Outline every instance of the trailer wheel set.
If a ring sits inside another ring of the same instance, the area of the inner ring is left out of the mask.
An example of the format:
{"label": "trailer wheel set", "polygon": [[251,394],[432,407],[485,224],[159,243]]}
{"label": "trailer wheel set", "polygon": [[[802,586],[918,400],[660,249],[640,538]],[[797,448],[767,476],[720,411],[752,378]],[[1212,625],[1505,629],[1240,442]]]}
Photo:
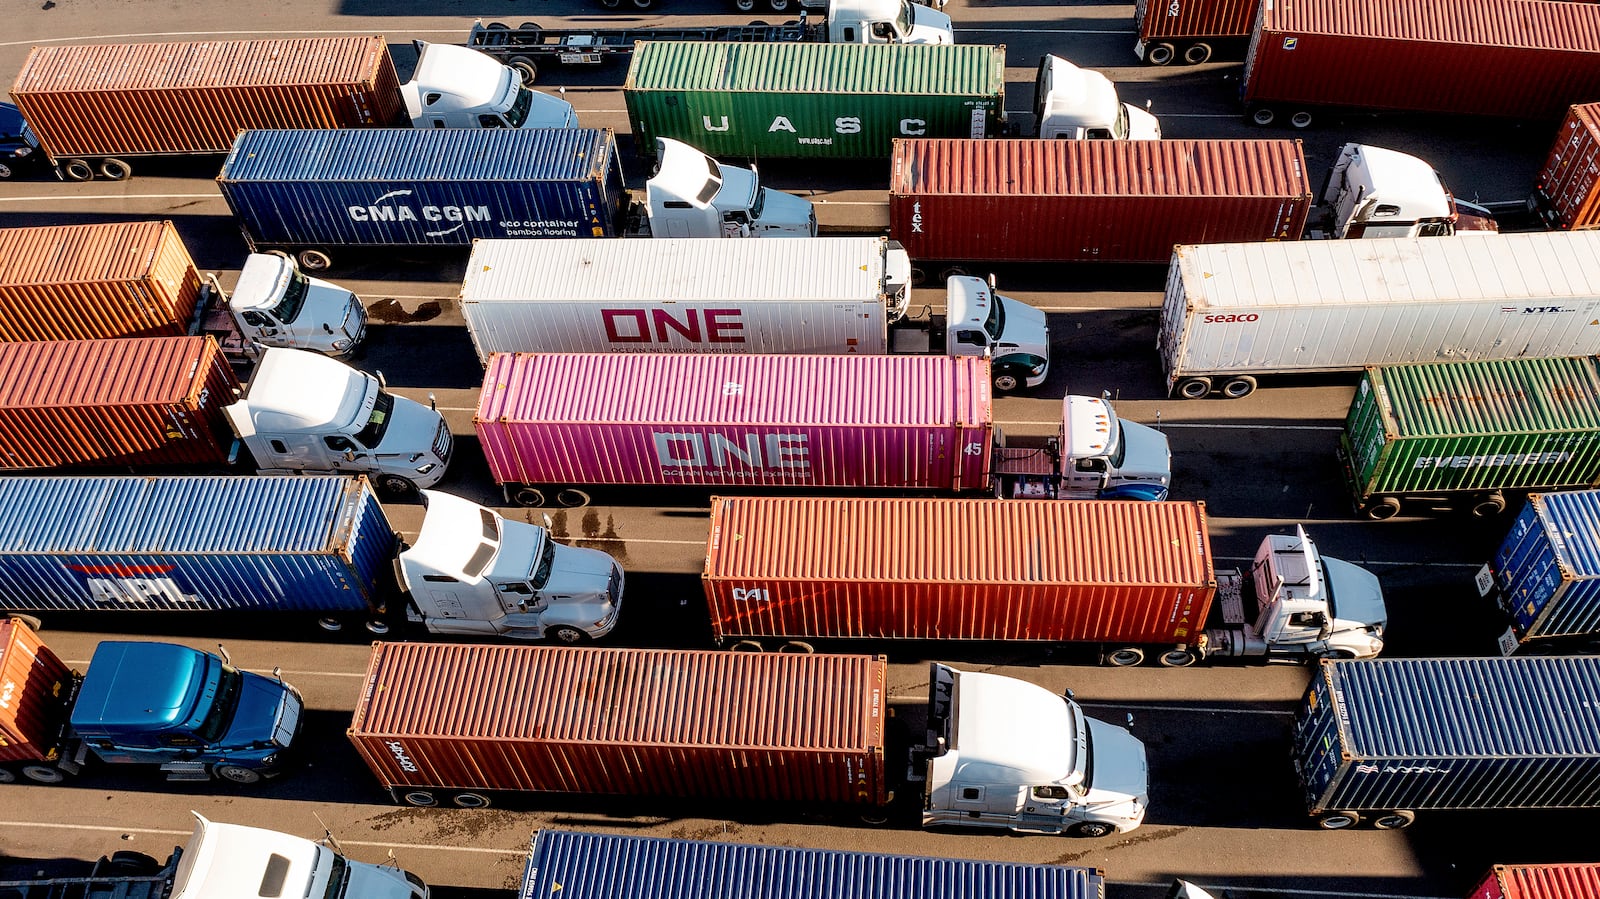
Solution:
{"label": "trailer wheel set", "polygon": [[1342,830],[1354,828],[1362,824],[1364,820],[1377,830],[1399,830],[1407,827],[1415,821],[1415,811],[1398,809],[1394,810],[1374,812],[1370,819],[1364,819],[1362,815],[1353,811],[1332,811],[1319,814],[1316,819],[1317,826],[1324,830]]}

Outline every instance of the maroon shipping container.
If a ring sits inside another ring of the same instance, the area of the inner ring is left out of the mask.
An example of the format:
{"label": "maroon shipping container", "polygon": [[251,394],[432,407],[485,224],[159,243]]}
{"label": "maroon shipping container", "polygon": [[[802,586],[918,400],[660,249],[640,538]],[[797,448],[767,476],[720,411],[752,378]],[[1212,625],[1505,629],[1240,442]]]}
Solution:
{"label": "maroon shipping container", "polygon": [[1089,261],[1169,264],[1175,245],[1300,239],[1314,199],[1299,140],[1171,140],[1151,141],[896,139],[890,186],[890,232],[916,260]]}
{"label": "maroon shipping container", "polygon": [[1465,899],[1595,899],[1600,896],[1600,864],[1580,863],[1576,864],[1495,865],[1483,881]]}
{"label": "maroon shipping container", "polygon": [[234,439],[222,409],[236,399],[239,385],[216,342],[207,336],[97,340],[0,343],[0,470],[180,465],[216,466],[227,463]]}
{"label": "maroon shipping container", "polygon": [[408,126],[397,76],[383,36],[363,36],[90,45],[53,45],[33,47],[10,93],[50,159],[111,157],[228,152],[239,130]]}
{"label": "maroon shipping container", "polygon": [[0,341],[91,339],[134,336],[185,336],[201,296],[202,278],[171,221],[0,228]]}
{"label": "maroon shipping container", "polygon": [[1153,643],[1189,643],[1203,626],[1217,588],[1203,502],[1033,501],[981,499],[714,497],[703,583],[716,639],[839,637]]}
{"label": "maroon shipping container", "polygon": [[887,800],[884,766],[887,661],[879,656],[386,643],[376,642],[348,736],[394,800],[423,806],[449,799],[467,807],[488,803],[480,791],[591,793],[664,797],[881,804]]}
{"label": "maroon shipping container", "polygon": [[1562,229],[1588,229],[1600,227],[1600,102],[1572,106],[1558,131],[1549,155],[1536,180],[1534,191],[1534,205],[1549,226]]}
{"label": "maroon shipping container", "polygon": [[1242,49],[1253,28],[1261,0],[1136,0],[1134,18],[1139,37],[1135,51],[1147,64],[1165,65],[1177,60],[1190,64],[1199,64],[1216,58],[1216,51],[1226,51],[1229,56]]}
{"label": "maroon shipping container", "polygon": [[1247,55],[1241,95],[1259,124],[1304,113],[1308,118],[1316,106],[1556,120],[1573,104],[1600,99],[1600,5],[1552,0],[1277,0],[1264,6]]}
{"label": "maroon shipping container", "polygon": [[69,714],[73,672],[40,639],[28,626],[18,619],[0,618],[0,701],[0,762],[42,761],[56,748]]}

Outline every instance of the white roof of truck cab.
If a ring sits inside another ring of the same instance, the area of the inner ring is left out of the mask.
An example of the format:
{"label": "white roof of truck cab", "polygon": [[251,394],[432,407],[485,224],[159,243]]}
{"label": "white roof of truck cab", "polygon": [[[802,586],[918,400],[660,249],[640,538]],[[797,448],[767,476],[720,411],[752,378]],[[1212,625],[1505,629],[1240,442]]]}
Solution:
{"label": "white roof of truck cab", "polygon": [[1116,417],[1104,399],[1098,397],[1067,395],[1063,401],[1063,421],[1067,423],[1066,432],[1069,445],[1063,448],[1068,457],[1073,459],[1104,454],[1115,435]]}
{"label": "white roof of truck cab", "polygon": [[[959,674],[957,740],[960,772],[970,780],[1041,784],[1058,782],[1073,771],[1073,753],[1076,742],[1073,719],[1062,697],[1034,684],[1003,676],[963,671]],[[981,776],[984,770],[993,772],[993,776]]]}
{"label": "white roof of truck cab", "polygon": [[[195,831],[185,849],[175,876],[172,899],[260,899],[265,896],[284,897],[322,894],[322,886],[312,884],[311,879],[321,848],[311,840],[253,827],[212,822],[197,813],[192,813],[197,820]],[[270,892],[271,883],[279,883],[283,889]]]}
{"label": "white roof of truck cab", "polygon": [[437,92],[443,95],[437,103],[428,106],[428,111],[439,113],[462,110],[477,110],[492,105],[503,91],[506,67],[492,57],[471,48],[447,44],[426,43],[423,48],[412,80],[406,84],[420,92]]}
{"label": "white roof of truck cab", "polygon": [[361,409],[369,384],[364,374],[338,361],[311,351],[285,348],[269,348],[264,352],[245,394],[256,430],[263,433],[277,433],[319,428],[351,421]]}
{"label": "white roof of truck cab", "polygon": [[647,191],[652,193],[670,187],[670,195],[701,209],[709,208],[722,185],[722,167],[713,159],[688,144],[668,138],[657,138],[657,168],[647,183]]}
{"label": "white roof of truck cab", "polygon": [[1407,217],[1416,219],[1449,217],[1452,211],[1446,199],[1447,193],[1434,168],[1422,159],[1396,151],[1368,145],[1360,145],[1351,167],[1366,175],[1351,174],[1349,181],[1381,186],[1375,194],[1379,203],[1397,205],[1409,211]]}
{"label": "white roof of truck cab", "polygon": [[1050,60],[1050,84],[1046,107],[1043,111],[1044,118],[1061,121],[1081,122],[1094,127],[1109,127],[1112,120],[1093,121],[1085,117],[1088,110],[1102,111],[1114,119],[1119,102],[1114,85],[1107,77],[1096,71],[1083,69],[1064,59],[1051,55]]}
{"label": "white roof of truck cab", "polygon": [[276,301],[282,296],[295,269],[289,258],[274,254],[252,253],[247,258],[233,293],[229,299],[229,305],[236,312],[276,305]]}

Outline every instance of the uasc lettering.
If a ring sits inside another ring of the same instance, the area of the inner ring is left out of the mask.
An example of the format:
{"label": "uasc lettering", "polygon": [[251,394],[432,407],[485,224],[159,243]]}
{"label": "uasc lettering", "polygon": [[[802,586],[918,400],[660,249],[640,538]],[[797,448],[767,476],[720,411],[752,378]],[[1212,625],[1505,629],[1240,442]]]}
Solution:
{"label": "uasc lettering", "polygon": [[746,342],[740,309],[686,309],[680,320],[670,309],[652,309],[602,309],[601,313],[607,341],[613,344],[667,344],[679,340],[691,343],[741,344]]}
{"label": "uasc lettering", "polygon": [[1251,313],[1246,314],[1216,314],[1204,316],[1202,320],[1205,323],[1232,323],[1255,322],[1259,320],[1259,314]]}

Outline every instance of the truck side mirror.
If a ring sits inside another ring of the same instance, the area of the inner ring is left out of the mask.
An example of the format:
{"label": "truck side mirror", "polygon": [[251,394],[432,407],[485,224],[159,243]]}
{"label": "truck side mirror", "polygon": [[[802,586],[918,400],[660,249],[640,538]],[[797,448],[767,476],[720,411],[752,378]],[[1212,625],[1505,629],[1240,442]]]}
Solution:
{"label": "truck side mirror", "polygon": [[348,462],[353,462],[356,457],[355,451],[348,449],[344,451],[343,456],[344,460]]}

